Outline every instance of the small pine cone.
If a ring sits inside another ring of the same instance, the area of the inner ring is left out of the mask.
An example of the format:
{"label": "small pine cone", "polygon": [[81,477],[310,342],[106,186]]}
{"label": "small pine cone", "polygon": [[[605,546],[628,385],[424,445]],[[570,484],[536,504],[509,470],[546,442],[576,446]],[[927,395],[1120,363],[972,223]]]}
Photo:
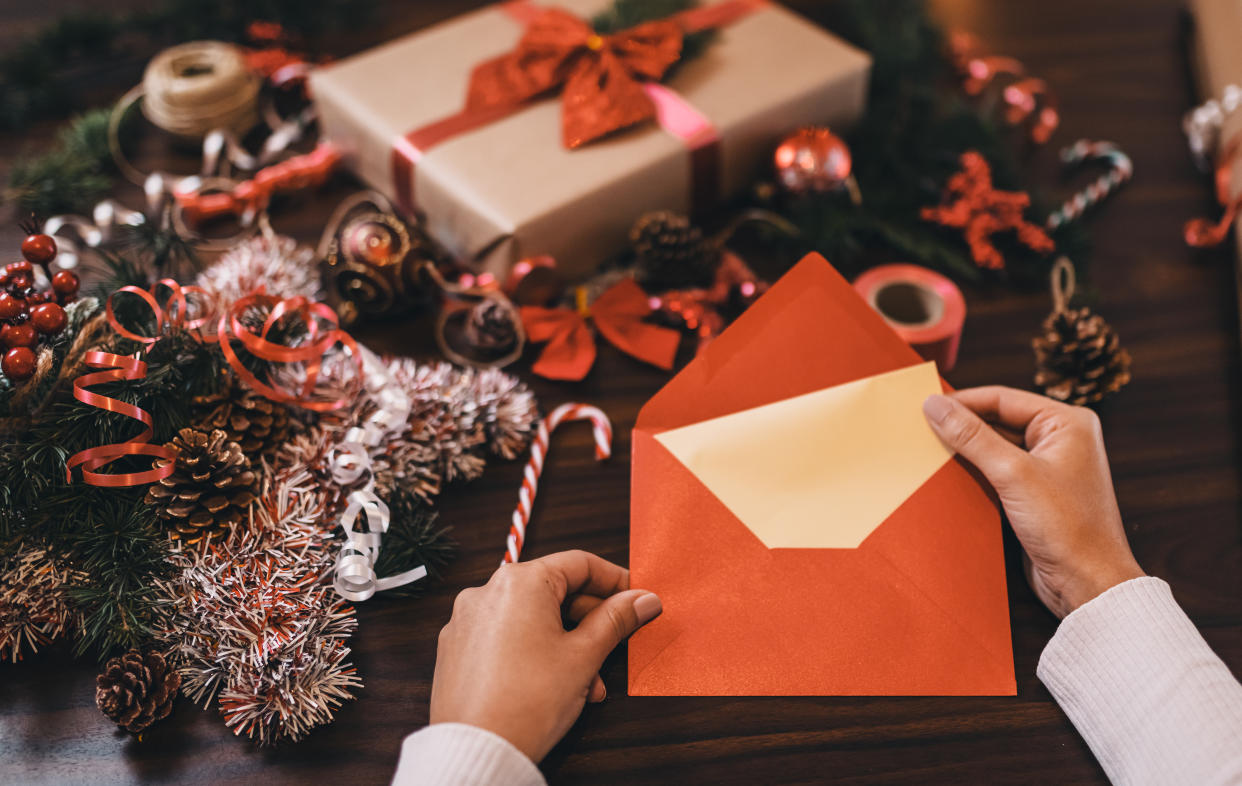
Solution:
{"label": "small pine cone", "polygon": [[195,428],[202,431],[223,430],[230,441],[238,443],[247,457],[255,461],[262,457],[270,458],[285,444],[296,421],[291,420],[289,409],[283,404],[273,401],[234,379],[218,393],[194,397],[193,402]]}
{"label": "small pine cone", "polygon": [[149,486],[145,502],[156,507],[158,514],[170,528],[170,537],[192,544],[226,535],[245,515],[248,507],[256,498],[257,476],[239,445],[229,440],[226,433],[219,429],[207,432],[185,427],[169,445],[177,454],[175,459],[156,459],[155,466],[162,467],[174,460],[175,468],[171,475]]}
{"label": "small pine cone", "polygon": [[701,230],[685,216],[669,211],[658,211],[643,215],[633,226],[630,233],[630,241],[636,255],[639,281],[651,290],[664,290],[709,285],[720,256],[719,250],[703,238]]}
{"label": "small pine cone", "polygon": [[163,655],[156,651],[145,652],[135,649],[122,655],[111,658],[96,679],[96,704],[105,716],[127,731],[136,734],[169,714],[181,682],[179,674],[168,665]]}
{"label": "small pine cone", "polygon": [[1059,311],[1052,314],[1043,323],[1042,334],[1032,340],[1037,366],[1035,385],[1047,396],[1074,405],[1092,404],[1117,391],[1130,381],[1130,355],[1120,344],[1117,334],[1103,319],[1086,308]]}
{"label": "small pine cone", "polygon": [[489,352],[505,352],[512,348],[517,340],[515,320],[515,312],[493,299],[485,299],[470,308],[464,328],[464,337],[473,348]]}

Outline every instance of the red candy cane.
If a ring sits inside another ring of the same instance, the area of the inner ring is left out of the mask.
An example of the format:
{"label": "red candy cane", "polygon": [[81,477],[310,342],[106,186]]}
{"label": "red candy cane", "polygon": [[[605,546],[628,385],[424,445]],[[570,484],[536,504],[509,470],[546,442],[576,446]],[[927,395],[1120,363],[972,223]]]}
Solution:
{"label": "red candy cane", "polygon": [[527,527],[549,443],[550,433],[563,422],[577,420],[591,420],[597,461],[610,457],[612,432],[610,421],[602,411],[595,407],[577,403],[567,403],[557,408],[541,421],[531,445],[531,455],[526,465],[518,503],[514,511],[506,549],[502,564],[517,562],[522,548]]}

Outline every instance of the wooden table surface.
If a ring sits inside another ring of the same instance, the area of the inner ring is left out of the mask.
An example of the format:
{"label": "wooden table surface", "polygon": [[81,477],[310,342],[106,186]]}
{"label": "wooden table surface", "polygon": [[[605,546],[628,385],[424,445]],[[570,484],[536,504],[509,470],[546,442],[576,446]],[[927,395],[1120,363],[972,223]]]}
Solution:
{"label": "wooden table surface", "polygon": [[[1239,475],[1239,336],[1231,252],[1190,253],[1180,242],[1182,221],[1213,209],[1206,181],[1191,168],[1178,125],[1193,99],[1181,42],[1182,21],[1177,0],[1043,0],[940,0],[933,5],[945,23],[977,33],[991,51],[1014,55],[1051,83],[1061,99],[1063,127],[1032,164],[1042,182],[1055,187],[1055,146],[1083,136],[1117,141],[1135,159],[1136,179],[1093,218],[1095,305],[1115,326],[1133,355],[1134,382],[1102,412],[1120,504],[1134,549],[1144,569],[1171,582],[1177,597],[1228,665],[1242,670],[1242,479]],[[1003,698],[628,698],[624,647],[604,665],[609,700],[590,708],[542,766],[552,783],[991,782],[1102,782],[1103,772],[1035,675],[1037,657],[1057,625],[1023,582],[1016,543],[1008,537],[1009,588],[1018,696]],[[367,685],[330,724],[301,743],[259,750],[230,734],[217,714],[182,701],[170,719],[136,741],[115,732],[93,706],[94,663],[73,661],[63,646],[0,669],[0,783],[170,782],[185,783],[385,782],[393,770],[402,737],[425,723],[436,639],[458,589],[485,581],[498,560],[520,477],[520,464],[493,465],[479,482],[449,487],[439,503],[443,521],[453,524],[462,552],[445,577],[422,598],[361,603],[352,656]],[[570,428],[553,447],[525,556],[583,547],[625,564],[628,552],[629,430],[642,403],[669,377],[603,346],[595,372],[579,385],[533,382],[545,409],[570,398],[600,405],[616,426],[615,458],[602,466],[592,461],[587,428]],[[960,364],[948,377],[957,386],[997,383],[1025,386],[1033,370],[1028,341],[1050,305],[1046,295],[972,290]],[[313,242],[330,208],[353,186],[340,182],[276,221],[277,228]],[[464,3],[399,4],[394,0],[384,10],[395,22],[371,38],[395,35],[460,10]],[[398,324],[361,333],[382,349],[401,350],[422,345]],[[0,138],[0,165],[6,164],[31,141]],[[18,235],[6,228],[0,247],[15,249]],[[794,3],[813,15],[815,3]]]}

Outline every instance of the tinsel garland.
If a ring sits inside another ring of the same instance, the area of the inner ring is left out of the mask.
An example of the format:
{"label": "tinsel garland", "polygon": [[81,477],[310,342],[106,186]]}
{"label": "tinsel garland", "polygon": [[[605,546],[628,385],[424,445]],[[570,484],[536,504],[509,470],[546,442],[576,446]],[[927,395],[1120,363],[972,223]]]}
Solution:
{"label": "tinsel garland", "polygon": [[[335,709],[363,684],[349,661],[348,637],[357,629],[353,609],[332,587],[332,570],[342,538],[337,519],[351,490],[334,483],[328,460],[333,446],[380,405],[364,391],[335,413],[293,412],[300,424],[273,454],[249,456],[250,468],[260,477],[259,498],[226,536],[191,547],[169,540],[141,489],[106,489],[64,483],[64,457],[82,448],[129,437],[127,419],[75,402],[65,374],[48,382],[47,402],[0,446],[0,472],[23,481],[0,489],[6,507],[0,515],[0,656],[13,660],[64,635],[74,637],[78,650],[104,656],[133,647],[157,647],[181,674],[183,692],[198,703],[218,706],[229,728],[262,744],[299,737],[332,719]],[[507,374],[394,359],[385,368],[412,403],[407,423],[374,452],[375,489],[393,511],[377,568],[388,574],[423,564],[433,576],[451,553],[451,543],[425,507],[448,482],[478,477],[490,455],[512,459],[524,450],[539,415],[531,391]],[[145,351],[148,373],[141,379],[97,386],[104,393],[152,412],[157,442],[192,424],[190,402],[198,394],[236,389],[218,346],[173,325]],[[317,285],[306,249],[269,231],[234,248],[197,278],[199,303],[228,304],[253,287],[282,288],[281,296],[314,296]],[[325,357],[318,385],[326,394],[354,395],[354,365],[343,351]],[[58,364],[66,358],[100,304],[85,301],[55,349]],[[302,365],[255,362],[250,371],[296,390]],[[90,340],[119,354],[132,353],[137,347],[105,330]],[[141,330],[142,313],[117,303],[117,319]],[[302,340],[296,333],[279,337],[295,346]]]}

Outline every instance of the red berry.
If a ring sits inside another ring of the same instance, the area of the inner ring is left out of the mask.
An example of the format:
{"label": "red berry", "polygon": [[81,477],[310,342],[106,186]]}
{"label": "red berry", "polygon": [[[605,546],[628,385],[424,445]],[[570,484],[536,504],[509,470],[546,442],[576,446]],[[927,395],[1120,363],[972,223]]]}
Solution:
{"label": "red berry", "polygon": [[18,272],[13,275],[10,281],[10,288],[17,290],[24,290],[30,288],[33,284],[33,275],[28,272]]}
{"label": "red berry", "polygon": [[0,292],[0,319],[12,319],[21,314],[24,308],[24,304],[21,300],[6,292]]}
{"label": "red berry", "polygon": [[64,309],[56,303],[42,303],[31,310],[30,322],[40,333],[49,334],[56,334],[64,329],[67,319]]}
{"label": "red berry", "polygon": [[0,362],[0,369],[6,376],[15,381],[25,380],[32,376],[35,370],[35,354],[29,347],[17,347],[7,351]]}
{"label": "red berry", "polygon": [[62,296],[73,295],[77,293],[80,286],[80,282],[78,276],[73,272],[66,270],[61,270],[54,274],[51,281],[53,289],[57,294]]}
{"label": "red berry", "polygon": [[24,296],[28,306],[33,306],[42,303],[47,302],[50,298],[44,293],[31,290]]}
{"label": "red berry", "polygon": [[0,328],[0,342],[10,349],[21,347],[34,347],[37,341],[37,334],[35,328],[28,323],[20,324],[7,324]]}
{"label": "red berry", "polygon": [[57,253],[57,245],[51,236],[44,234],[31,234],[21,243],[21,251],[26,260],[41,265],[46,265],[54,259]]}
{"label": "red berry", "polygon": [[6,265],[6,272],[17,274],[24,273],[33,274],[33,266],[29,261],[21,260]]}

